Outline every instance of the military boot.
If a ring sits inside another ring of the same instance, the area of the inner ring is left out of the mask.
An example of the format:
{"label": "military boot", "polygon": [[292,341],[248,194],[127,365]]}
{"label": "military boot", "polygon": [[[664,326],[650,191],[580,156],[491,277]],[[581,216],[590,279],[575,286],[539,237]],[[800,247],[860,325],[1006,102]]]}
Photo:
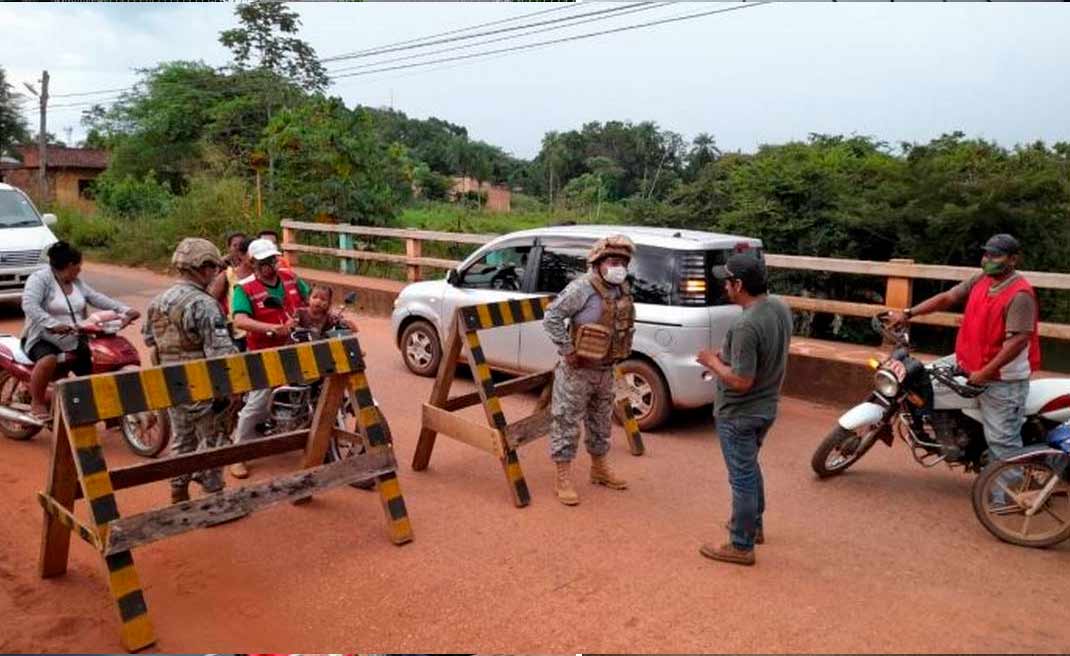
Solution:
{"label": "military boot", "polygon": [[185,502],[190,500],[188,485],[184,485],[180,486],[176,485],[172,485],[171,490],[171,503],[174,504]]}
{"label": "military boot", "polygon": [[622,490],[627,488],[627,482],[617,477],[612,470],[605,455],[599,456],[592,455],[592,460],[590,472],[590,481],[594,484],[600,484],[615,490]]}
{"label": "military boot", "polygon": [[560,502],[566,505],[577,505],[579,502],[579,497],[573,485],[571,475],[571,462],[557,462],[556,465],[557,472],[555,486],[555,491]]}
{"label": "military boot", "polygon": [[210,494],[222,491],[225,487],[225,480],[221,468],[217,468],[196,473],[192,475],[193,480],[202,486],[205,492]]}

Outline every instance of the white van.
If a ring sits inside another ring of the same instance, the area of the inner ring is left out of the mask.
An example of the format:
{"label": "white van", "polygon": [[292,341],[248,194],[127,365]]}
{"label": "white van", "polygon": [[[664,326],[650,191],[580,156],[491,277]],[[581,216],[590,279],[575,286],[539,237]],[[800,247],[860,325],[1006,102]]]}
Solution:
{"label": "white van", "polygon": [[[627,234],[638,248],[630,266],[636,305],[636,327],[632,355],[620,364],[625,391],[642,430],[652,430],[667,421],[672,409],[697,407],[714,402],[715,382],[704,377],[706,369],[694,359],[700,349],[717,349],[740,309],[725,298],[722,285],[712,278],[711,267],[723,264],[734,251],[747,250],[763,258],[760,239],[700,231],[650,227],[581,225],[551,227],[515,232],[496,238],[468,257],[444,279],[412,283],[399,294],[392,317],[393,330],[405,365],[417,375],[435,376],[452,316],[456,307],[558,293],[574,278],[587,270],[586,254],[597,239],[616,233]],[[484,353],[491,367],[507,371],[538,371],[552,368],[559,358],[540,321],[498,328],[480,336]]]}
{"label": "white van", "polygon": [[0,301],[21,298],[27,277],[48,261],[46,251],[57,239],[48,226],[55,225],[58,218],[53,214],[40,215],[27,195],[15,187],[0,182]]}

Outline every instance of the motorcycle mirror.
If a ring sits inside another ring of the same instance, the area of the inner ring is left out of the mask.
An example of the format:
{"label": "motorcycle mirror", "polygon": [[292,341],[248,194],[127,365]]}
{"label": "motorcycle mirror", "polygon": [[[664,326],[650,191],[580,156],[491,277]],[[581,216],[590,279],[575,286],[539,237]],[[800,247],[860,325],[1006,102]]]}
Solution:
{"label": "motorcycle mirror", "polygon": [[357,302],[358,298],[358,293],[355,291],[351,291],[346,293],[343,300],[346,305],[353,305]]}

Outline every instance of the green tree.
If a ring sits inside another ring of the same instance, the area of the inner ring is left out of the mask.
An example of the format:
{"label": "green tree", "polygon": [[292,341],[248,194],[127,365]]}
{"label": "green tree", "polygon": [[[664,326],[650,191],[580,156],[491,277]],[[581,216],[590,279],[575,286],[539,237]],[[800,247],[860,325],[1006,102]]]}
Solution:
{"label": "green tree", "polygon": [[328,218],[338,221],[366,225],[387,224],[412,194],[411,166],[401,145],[384,143],[374,128],[373,118],[363,110],[350,111],[339,99],[310,99],[296,108],[282,110],[273,118],[266,131],[264,146],[277,153],[277,184],[271,199],[276,210],[284,216],[308,220]]}
{"label": "green tree", "polygon": [[27,122],[21,111],[24,98],[21,94],[15,92],[11,84],[7,81],[4,69],[0,65],[0,157],[7,155],[15,156],[14,146],[28,141],[30,136]]}
{"label": "green tree", "polygon": [[694,180],[704,167],[713,162],[722,155],[713,136],[704,132],[698,134],[692,141],[690,149],[687,154],[686,163],[686,177],[690,180]]}
{"label": "green tree", "polygon": [[325,69],[317,57],[313,48],[304,41],[296,37],[300,26],[300,17],[281,0],[258,0],[254,2],[240,3],[234,10],[241,23],[239,27],[223,31],[220,35],[220,43],[230,49],[234,57],[233,66],[238,70],[245,70],[251,67],[266,70],[294,81],[307,91],[321,93],[328,87],[329,79]]}

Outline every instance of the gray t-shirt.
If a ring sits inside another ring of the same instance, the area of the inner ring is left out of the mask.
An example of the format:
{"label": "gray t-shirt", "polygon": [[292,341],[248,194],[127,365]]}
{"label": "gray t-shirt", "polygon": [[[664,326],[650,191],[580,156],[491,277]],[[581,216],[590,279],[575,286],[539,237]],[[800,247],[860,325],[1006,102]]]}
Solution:
{"label": "gray t-shirt", "polygon": [[788,359],[790,338],[792,333],[792,315],[787,305],[780,298],[767,296],[744,310],[726,334],[722,347],[722,356],[736,375],[755,379],[750,390],[744,393],[733,391],[718,378],[716,389],[715,416],[746,416],[774,419]]}

